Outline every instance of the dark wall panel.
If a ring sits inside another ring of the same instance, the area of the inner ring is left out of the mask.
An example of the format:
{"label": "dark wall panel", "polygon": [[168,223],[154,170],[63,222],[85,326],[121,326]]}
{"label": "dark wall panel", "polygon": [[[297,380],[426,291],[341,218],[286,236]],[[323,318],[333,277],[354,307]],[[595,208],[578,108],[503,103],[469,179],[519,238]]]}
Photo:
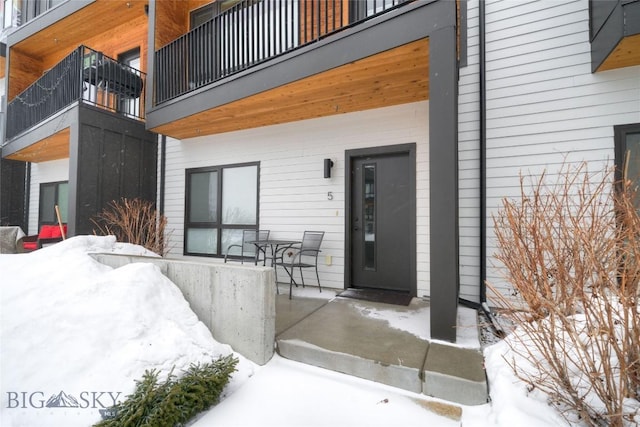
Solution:
{"label": "dark wall panel", "polygon": [[140,190],[141,197],[148,200],[153,200],[157,203],[159,202],[156,198],[157,192],[157,182],[158,152],[157,135],[153,133],[154,143],[147,142],[142,146],[144,147],[142,162],[142,187]]}
{"label": "dark wall panel", "polygon": [[113,201],[117,201],[124,197],[129,198],[141,198],[155,202],[156,190],[157,137],[154,133],[146,131],[143,123],[117,116],[92,108],[81,108],[80,117],[80,133],[78,165],[78,195],[77,202],[76,234],[92,234],[95,226],[91,220]]}
{"label": "dark wall panel", "polygon": [[0,225],[15,225],[20,226],[26,233],[28,230],[25,215],[26,198],[25,183],[27,176],[27,163],[5,159],[0,159]]}
{"label": "dark wall panel", "polygon": [[590,0],[590,11],[591,23],[590,21],[591,37],[592,40],[598,33],[614,10],[619,5],[620,1],[602,0]]}
{"label": "dark wall panel", "polygon": [[99,203],[99,195],[100,184],[99,180],[100,172],[101,138],[102,133],[100,128],[86,124],[80,126],[79,147],[78,177],[77,182],[76,211],[76,223],[75,234],[91,234],[92,227],[88,225],[88,218],[95,214],[95,210]]}
{"label": "dark wall panel", "polygon": [[124,168],[123,162],[125,161],[122,151],[124,150],[124,146],[123,142],[124,136],[121,132],[110,130],[104,130],[103,136],[101,170],[101,206],[108,206],[112,201],[116,201],[125,195],[125,192],[122,185],[123,179],[122,175]]}
{"label": "dark wall panel", "polygon": [[133,195],[140,197],[144,197],[139,193],[143,187],[143,174],[144,162],[141,162],[144,155],[144,143],[138,138],[134,138],[126,135],[124,140],[123,165],[123,169],[122,173],[123,179],[123,194],[127,197],[133,197]]}

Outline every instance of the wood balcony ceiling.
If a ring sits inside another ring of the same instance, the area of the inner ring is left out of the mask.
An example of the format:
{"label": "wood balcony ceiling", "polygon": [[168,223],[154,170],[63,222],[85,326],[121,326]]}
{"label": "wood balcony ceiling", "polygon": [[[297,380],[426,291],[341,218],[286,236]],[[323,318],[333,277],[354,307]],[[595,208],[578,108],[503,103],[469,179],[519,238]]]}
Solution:
{"label": "wood balcony ceiling", "polygon": [[[425,38],[298,81],[208,110],[156,127],[152,131],[180,139],[221,133],[303,120],[426,100],[429,98],[429,38]],[[184,100],[177,102],[188,102],[188,94]]]}
{"label": "wood balcony ceiling", "polygon": [[134,22],[139,18],[145,16],[145,6],[149,0],[99,0],[92,3],[52,25],[48,26],[32,36],[16,44],[13,48],[34,58],[45,58],[53,51],[68,48],[74,48],[85,43],[88,38],[104,33],[112,29],[120,23]]}
{"label": "wood balcony ceiling", "polygon": [[69,157],[69,151],[70,129],[66,128],[25,148],[5,157],[9,159],[35,163],[63,159]]}

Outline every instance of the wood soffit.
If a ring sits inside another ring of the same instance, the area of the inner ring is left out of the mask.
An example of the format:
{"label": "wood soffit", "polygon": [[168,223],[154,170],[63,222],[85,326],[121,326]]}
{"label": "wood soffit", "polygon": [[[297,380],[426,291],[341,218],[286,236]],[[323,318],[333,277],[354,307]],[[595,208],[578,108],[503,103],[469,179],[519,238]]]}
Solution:
{"label": "wood soffit", "polygon": [[291,83],[156,127],[151,131],[182,139],[278,124],[426,100],[429,98],[429,38],[425,38]]}
{"label": "wood soffit", "polygon": [[597,71],[602,71],[622,68],[632,66],[640,65],[640,34],[629,36],[623,38],[600,66]]}
{"label": "wood soffit", "polygon": [[98,0],[33,35],[11,47],[34,58],[44,58],[53,51],[64,49],[72,49],[82,44],[89,38],[103,33],[110,30],[119,23],[128,22],[134,22],[145,14],[144,5],[148,4],[148,0]]}
{"label": "wood soffit", "polygon": [[67,158],[69,157],[69,151],[70,129],[66,128],[21,150],[20,150],[5,157],[9,159],[36,163]]}

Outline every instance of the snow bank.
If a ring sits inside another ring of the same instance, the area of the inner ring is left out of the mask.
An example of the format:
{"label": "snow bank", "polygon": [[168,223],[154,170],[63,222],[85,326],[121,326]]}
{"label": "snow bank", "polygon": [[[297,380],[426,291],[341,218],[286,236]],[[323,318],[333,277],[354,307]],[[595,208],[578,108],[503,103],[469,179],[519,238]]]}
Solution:
{"label": "snow bank", "polygon": [[537,390],[527,391],[526,384],[516,377],[512,369],[505,361],[519,360],[515,363],[528,363],[512,351],[507,342],[503,341],[486,348],[484,352],[487,377],[490,384],[490,392],[492,403],[490,419],[491,425],[509,427],[516,425],[559,426],[569,424],[547,404],[545,395]]}
{"label": "snow bank", "polygon": [[[107,252],[154,256],[139,246],[117,243],[113,237],[79,236],[32,253],[0,256],[0,353],[2,357],[0,390],[2,395],[1,420],[2,426],[87,426],[101,419],[98,410],[111,405],[133,391],[134,383],[148,369],[159,369],[166,375],[174,366],[177,374],[192,363],[203,362],[233,352],[230,347],[216,342],[191,310],[178,288],[151,264],[137,263],[115,269],[102,265],[89,256],[89,252]],[[237,355],[240,359],[239,371],[228,388],[228,392],[238,387],[256,369],[253,363]]]}

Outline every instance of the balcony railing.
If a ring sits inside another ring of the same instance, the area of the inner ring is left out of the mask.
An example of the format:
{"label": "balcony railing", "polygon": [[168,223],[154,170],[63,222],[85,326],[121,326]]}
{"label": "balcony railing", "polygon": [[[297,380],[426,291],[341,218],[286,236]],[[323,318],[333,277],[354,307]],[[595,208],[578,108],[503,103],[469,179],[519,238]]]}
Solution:
{"label": "balcony railing", "polygon": [[352,25],[411,0],[365,0],[347,3],[343,0],[317,0],[312,2],[305,0],[242,0],[232,7],[155,52],[155,77],[154,104],[157,105],[235,73],[320,39],[347,26]]}
{"label": "balcony railing", "polygon": [[23,0],[19,1],[13,0],[2,0],[3,6],[3,28],[16,27],[24,24],[49,10],[54,7],[64,2],[66,0]]}
{"label": "balcony railing", "polygon": [[125,64],[120,63],[96,51],[81,45],[16,97],[7,105],[7,117],[6,140],[10,139],[77,101],[94,105],[128,117],[140,120],[144,119],[143,92],[145,74],[140,71]]}

